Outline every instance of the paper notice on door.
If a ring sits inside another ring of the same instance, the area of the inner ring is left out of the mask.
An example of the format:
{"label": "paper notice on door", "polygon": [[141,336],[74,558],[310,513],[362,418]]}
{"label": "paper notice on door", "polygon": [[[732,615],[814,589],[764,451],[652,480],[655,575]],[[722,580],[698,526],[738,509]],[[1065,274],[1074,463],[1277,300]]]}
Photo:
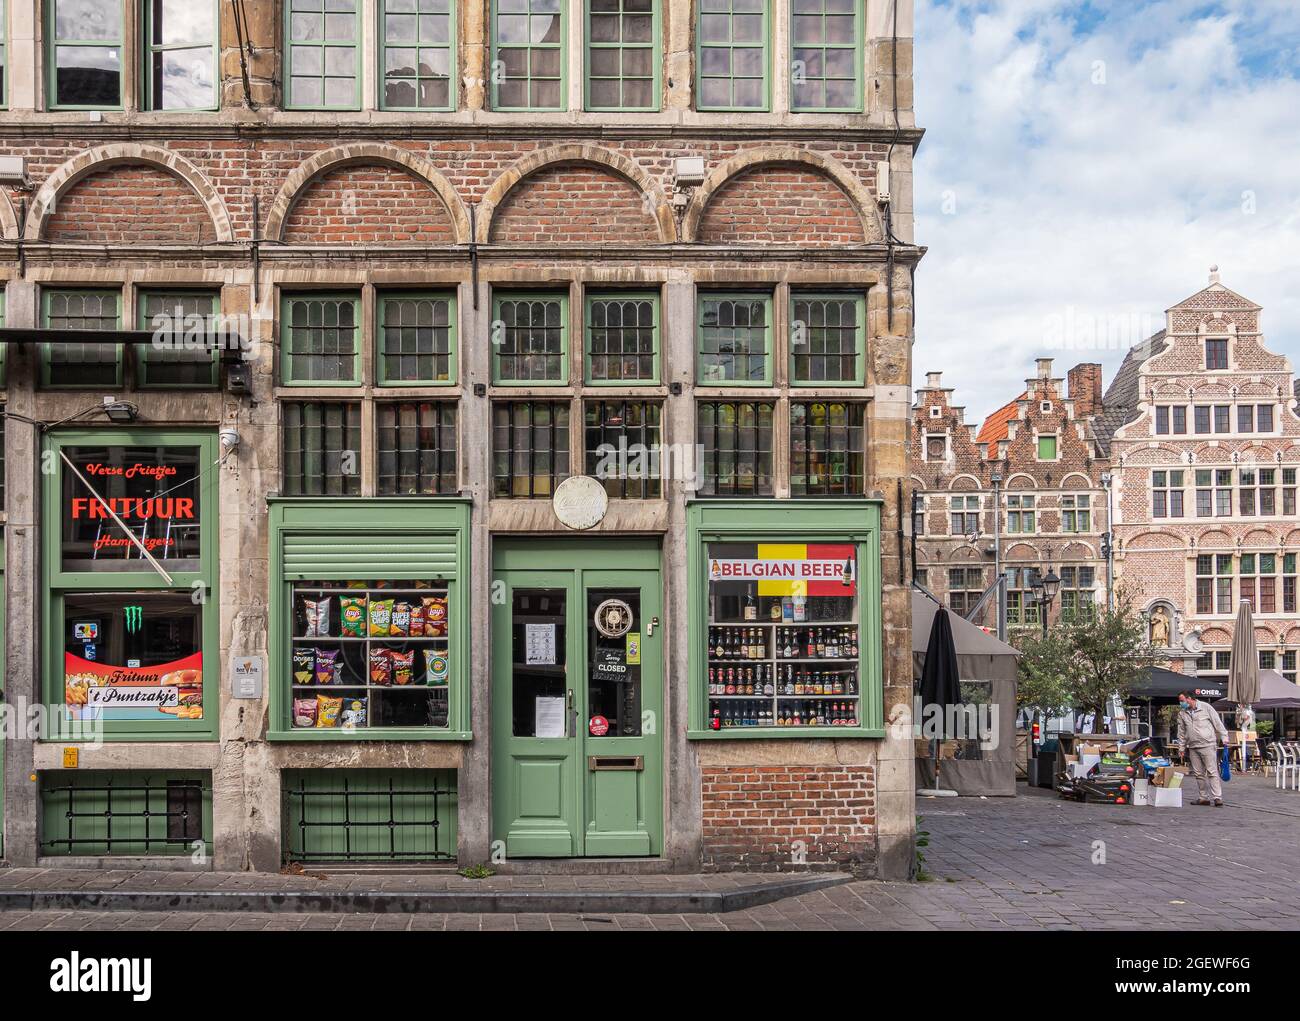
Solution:
{"label": "paper notice on door", "polygon": [[530,665],[556,665],[556,625],[528,623],[525,627],[526,649],[525,664]]}
{"label": "paper notice on door", "polygon": [[565,716],[566,699],[562,697],[546,696],[535,697],[535,738],[562,738],[567,736]]}

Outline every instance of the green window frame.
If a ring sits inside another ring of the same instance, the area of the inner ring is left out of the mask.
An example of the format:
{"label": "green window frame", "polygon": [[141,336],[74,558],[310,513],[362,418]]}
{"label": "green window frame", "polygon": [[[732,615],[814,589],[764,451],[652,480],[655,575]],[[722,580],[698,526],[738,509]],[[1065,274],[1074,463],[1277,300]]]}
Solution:
{"label": "green window frame", "polygon": [[285,110],[356,110],[360,108],[361,76],[361,1],[357,0],[288,0],[284,6],[286,51],[284,81]]}
{"label": "green window frame", "polygon": [[696,442],[702,458],[697,497],[771,497],[775,495],[773,450],[775,403],[771,400],[754,402],[724,400],[696,402]]}
{"label": "green window frame", "polygon": [[790,490],[793,497],[851,497],[866,495],[866,406],[863,402],[819,401],[791,401],[790,406]]}
{"label": "green window frame", "polygon": [[1042,461],[1054,461],[1058,459],[1058,437],[1054,434],[1037,436],[1036,440],[1037,452],[1037,460]]}
{"label": "green window frame", "polygon": [[584,106],[588,111],[622,111],[657,112],[661,106],[661,0],[584,0],[585,19]]}
{"label": "green window frame", "polygon": [[[47,19],[46,29],[47,49],[46,56],[49,108],[53,110],[123,110],[123,52],[125,32],[125,6],[122,0],[50,0],[46,5]],[[84,101],[85,95],[78,95],[75,74],[78,70],[96,71],[116,74],[116,100],[112,102],[98,100]],[[74,66],[84,62],[84,67]]]}
{"label": "green window frame", "polygon": [[696,109],[708,111],[740,111],[767,112],[771,109],[770,0],[700,0],[696,28]]}
{"label": "green window frame", "polygon": [[361,494],[362,466],[362,405],[354,401],[281,401],[281,485],[284,496],[356,496]]}
{"label": "green window frame", "polygon": [[[489,70],[492,109],[502,111],[561,111],[567,109],[567,4],[562,0],[491,0],[491,62]],[[550,27],[546,27],[546,19],[551,19]]]}
{"label": "green window frame", "polygon": [[419,400],[415,401],[380,401],[375,403],[375,422],[377,466],[376,493],[380,496],[424,496],[451,495],[459,492],[457,433],[457,402],[450,400]]}
{"label": "green window frame", "polygon": [[[767,387],[772,385],[772,296],[767,293],[741,292],[708,292],[698,296],[696,334],[697,386]],[[754,342],[761,338],[761,351],[755,349]],[[737,346],[744,340],[743,349]]]}
{"label": "green window frame", "polygon": [[450,111],[456,108],[457,9],[454,0],[380,0],[379,12],[380,28],[378,33],[380,81],[379,107],[385,110],[418,111]]}
{"label": "green window frame", "polygon": [[376,378],[379,386],[453,386],[457,379],[457,307],[454,292],[392,292],[379,294],[377,303],[376,354]]}
{"label": "green window frame", "polygon": [[[214,112],[219,106],[219,33],[220,15],[215,0],[149,0],[143,5],[144,73],[145,108],[155,111],[178,112]],[[168,80],[182,76],[188,65],[190,84],[195,84],[195,91],[185,96],[186,100],[170,104]],[[198,93],[202,86],[194,83],[194,69],[202,60],[207,62],[206,97]],[[206,9],[212,19],[192,35],[183,34],[194,22],[193,13]],[[179,33],[169,27],[171,14],[178,14]]]}
{"label": "green window frame", "polygon": [[[361,296],[357,293],[298,292],[281,295],[281,379],[284,386],[340,387],[361,385]],[[349,350],[344,337],[350,329],[351,343]]]}
{"label": "green window frame", "polygon": [[789,374],[791,387],[818,387],[829,383],[859,386],[864,383],[866,317],[864,297],[841,293],[792,292],[790,300],[789,353]]}
{"label": "green window frame", "polygon": [[8,19],[7,0],[0,0],[0,109],[6,109],[8,104],[8,67],[7,63],[8,49]]}
{"label": "green window frame", "polygon": [[492,499],[550,499],[558,485],[571,474],[573,459],[570,442],[570,402],[566,400],[509,400],[492,402]]}
{"label": "green window frame", "polygon": [[569,309],[567,292],[503,292],[493,297],[492,348],[492,382],[497,385],[538,387],[567,385],[569,378]]}
{"label": "green window frame", "polygon": [[592,386],[622,386],[655,385],[660,382],[660,295],[656,292],[630,291],[589,293],[585,299],[584,327],[586,338],[584,358],[584,376],[586,384]]}
{"label": "green window frame", "polygon": [[790,16],[791,108],[794,112],[861,112],[863,105],[863,40],[865,19],[862,0],[791,0]]}
{"label": "green window frame", "polygon": [[[205,344],[200,348],[193,340],[197,332],[189,328],[195,325],[191,317],[203,317],[202,329],[196,335],[205,338],[212,334],[218,322],[220,298],[216,291],[183,291],[151,290],[140,292],[137,299],[139,326],[140,330],[163,330],[170,337],[172,346],[142,345],[137,348],[135,363],[136,386],[141,389],[209,389],[217,387],[220,351]],[[158,322],[159,315],[171,318]]]}
{"label": "green window frame", "polygon": [[[73,389],[120,388],[123,384],[123,348],[121,344],[45,343],[41,345],[40,382],[44,389]],[[42,323],[48,329],[120,330],[121,326],[122,295],[119,289],[48,288],[42,290]],[[98,374],[91,372],[84,378],[67,378],[59,366],[111,366],[111,372],[101,369]]]}

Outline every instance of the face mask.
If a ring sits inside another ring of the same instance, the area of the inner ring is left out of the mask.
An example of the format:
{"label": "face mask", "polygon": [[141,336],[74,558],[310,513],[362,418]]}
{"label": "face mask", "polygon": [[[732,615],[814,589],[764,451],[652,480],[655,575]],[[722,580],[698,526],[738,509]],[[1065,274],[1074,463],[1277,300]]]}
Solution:
{"label": "face mask", "polygon": [[1179,704],[1182,711],[1189,711],[1193,708],[1191,704],[1192,703],[1184,702]]}

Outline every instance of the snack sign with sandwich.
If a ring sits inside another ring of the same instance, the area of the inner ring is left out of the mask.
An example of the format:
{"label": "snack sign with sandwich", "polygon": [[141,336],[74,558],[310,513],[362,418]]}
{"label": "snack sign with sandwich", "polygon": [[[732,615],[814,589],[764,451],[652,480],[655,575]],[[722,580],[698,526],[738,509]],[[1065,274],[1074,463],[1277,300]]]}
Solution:
{"label": "snack sign with sandwich", "polygon": [[202,653],[198,652],[179,660],[147,667],[125,667],[95,662],[65,651],[65,703],[72,719],[133,720],[199,720],[203,719],[202,690]]}

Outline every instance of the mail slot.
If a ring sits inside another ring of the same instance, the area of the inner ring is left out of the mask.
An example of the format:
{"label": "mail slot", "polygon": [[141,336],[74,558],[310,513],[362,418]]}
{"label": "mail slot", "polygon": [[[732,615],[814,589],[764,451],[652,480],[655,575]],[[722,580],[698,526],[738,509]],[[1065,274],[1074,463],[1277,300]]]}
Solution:
{"label": "mail slot", "polygon": [[644,756],[600,756],[594,755],[589,757],[589,771],[644,771]]}

